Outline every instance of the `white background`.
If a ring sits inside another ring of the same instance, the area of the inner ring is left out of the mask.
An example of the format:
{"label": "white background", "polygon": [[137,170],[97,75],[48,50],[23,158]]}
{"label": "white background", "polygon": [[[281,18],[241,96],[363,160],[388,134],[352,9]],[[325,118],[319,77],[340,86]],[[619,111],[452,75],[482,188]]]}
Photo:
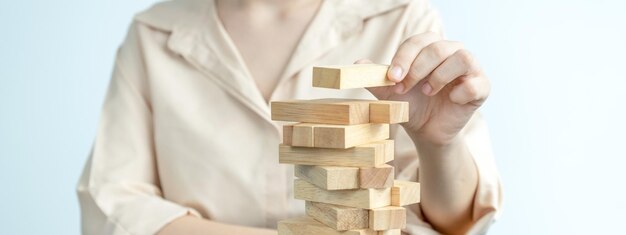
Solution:
{"label": "white background", "polygon": [[[449,39],[463,41],[481,62],[493,82],[493,93],[483,110],[489,123],[505,190],[505,202],[502,216],[492,229],[491,234],[626,234],[626,227],[622,225],[626,212],[626,139],[623,135],[626,130],[626,74],[622,71],[626,66],[626,1],[594,0],[547,1],[533,0],[468,1],[430,0],[441,12]],[[56,1],[31,0],[27,1],[4,1],[0,3],[0,234],[79,234],[79,211],[74,189],[94,138],[97,120],[111,70],[115,50],[123,38],[133,13],[151,5],[153,0],[123,0],[96,1],[60,0]]]}

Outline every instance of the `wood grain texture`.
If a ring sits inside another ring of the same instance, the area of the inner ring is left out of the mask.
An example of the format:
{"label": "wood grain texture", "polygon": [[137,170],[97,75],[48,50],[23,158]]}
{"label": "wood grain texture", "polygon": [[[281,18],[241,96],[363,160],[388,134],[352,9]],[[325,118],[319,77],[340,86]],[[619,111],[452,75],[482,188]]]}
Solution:
{"label": "wood grain texture", "polygon": [[283,129],[282,144],[288,145],[291,146],[292,144],[293,134],[293,130],[294,124],[285,124],[287,125],[283,125]]}
{"label": "wood grain texture", "polygon": [[281,101],[271,102],[271,112],[272,120],[311,123],[336,124],[341,124],[348,125],[369,123],[369,100],[343,99],[319,99],[317,100],[303,100]]}
{"label": "wood grain texture", "polygon": [[420,201],[420,184],[416,182],[409,181],[395,180],[392,188],[391,189],[392,204],[390,205],[397,206],[404,206],[412,204],[419,203]]}
{"label": "wood grain texture", "polygon": [[389,138],[389,124],[368,124],[345,125],[323,124],[300,123],[296,124],[283,126],[283,137],[292,139],[282,141],[288,145],[302,147],[335,148],[348,148],[363,144],[384,140]]}
{"label": "wood grain texture", "polygon": [[359,188],[388,188],[393,186],[394,176],[394,167],[386,164],[376,167],[366,168],[359,168]]}
{"label": "wood grain texture", "polygon": [[406,210],[404,207],[394,206],[386,206],[388,207],[377,208],[369,210],[369,223],[368,227],[371,229],[379,231],[379,230],[402,229],[406,227]]}
{"label": "wood grain texture", "polygon": [[379,100],[381,101],[371,102],[369,107],[370,113],[370,122],[373,123],[392,123],[390,124],[408,122],[409,118],[409,107],[408,102],[392,101]]}
{"label": "wood grain texture", "polygon": [[294,182],[294,198],[302,200],[326,203],[351,207],[367,209],[377,208],[391,205],[391,188],[381,189],[365,189],[343,190],[338,190],[330,191],[319,188],[312,184],[300,179],[296,179]]}
{"label": "wood grain texture", "polygon": [[389,188],[393,186],[394,172],[394,167],[387,164],[376,167],[368,167],[364,168],[352,167],[330,166],[304,165],[295,165],[294,170],[295,176],[326,190],[339,190],[365,188]]}
{"label": "wood grain texture", "polygon": [[293,126],[292,138],[291,142],[293,146],[314,147],[314,124],[310,124],[302,123],[301,124],[297,124]]}
{"label": "wood grain texture", "polygon": [[388,65],[373,64],[355,64],[353,65],[329,66],[321,66],[313,68],[313,73],[312,86],[315,87],[331,88],[336,89],[362,88],[368,87],[391,86],[396,83],[387,79],[387,71],[389,67]]}
{"label": "wood grain texture", "polygon": [[[385,146],[384,149],[383,160],[381,160],[385,163],[389,162],[394,160],[395,150],[395,146],[393,140],[388,140],[384,141]],[[375,166],[373,167],[380,166],[380,164]]]}
{"label": "wood grain texture", "polygon": [[292,218],[284,220],[278,222],[278,235],[377,235],[380,233],[374,230],[364,229],[357,230],[339,231],[335,230],[319,222],[314,219],[307,216],[307,217]]}
{"label": "wood grain texture", "polygon": [[275,101],[271,103],[272,120],[309,123],[351,125],[370,123],[385,123],[389,124],[400,123],[408,121],[408,117],[409,107],[408,102],[399,101],[344,99],[317,99],[315,100],[305,100]]}
{"label": "wood grain texture", "polygon": [[299,178],[315,185],[320,188],[327,190],[332,190],[355,189],[359,188],[359,168],[355,167],[322,166],[318,166],[296,165],[294,168],[295,176]]}
{"label": "wood grain texture", "polygon": [[382,165],[392,160],[394,156],[394,144],[393,140],[383,140],[346,149],[315,148],[301,147],[294,147],[281,144],[279,147],[279,163],[287,164],[304,165],[337,166],[366,167],[374,167]]}
{"label": "wood grain texture", "polygon": [[318,125],[314,126],[314,137],[315,135],[314,147],[325,148],[348,148],[368,143],[384,140],[389,138],[389,124],[369,124],[345,125]]}
{"label": "wood grain texture", "polygon": [[[365,209],[356,208],[330,204],[317,202],[307,201],[306,204],[306,214],[318,221],[336,230],[344,230],[367,229],[369,225],[369,211]],[[385,219],[381,214],[381,219]]]}

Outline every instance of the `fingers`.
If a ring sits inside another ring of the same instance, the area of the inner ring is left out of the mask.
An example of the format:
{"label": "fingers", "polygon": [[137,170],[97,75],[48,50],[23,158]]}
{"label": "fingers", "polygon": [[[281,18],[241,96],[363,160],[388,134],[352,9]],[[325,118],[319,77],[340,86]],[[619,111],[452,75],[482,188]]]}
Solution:
{"label": "fingers", "polygon": [[[455,79],[465,75],[469,75],[478,72],[479,69],[473,58],[467,50],[459,49],[450,56],[448,57],[430,73],[426,82],[422,86],[422,92],[427,95],[431,96],[436,94],[448,84],[452,82]],[[422,74],[418,74],[417,76],[422,76]]]}
{"label": "fingers", "polygon": [[419,82],[430,74],[442,63],[449,57],[453,55],[457,51],[463,48],[463,46],[460,42],[446,41],[437,41],[426,46],[417,56],[411,66],[406,77],[403,81],[405,85],[405,90],[402,92],[405,93],[414,87]]}
{"label": "fingers", "polygon": [[460,78],[460,82],[453,88],[449,95],[450,100],[455,103],[463,105],[470,103],[476,104],[476,106],[480,106],[487,98],[490,92],[490,82],[486,77],[482,76],[469,77],[465,76]]}
{"label": "fingers", "polygon": [[[442,40],[441,35],[434,33],[424,33],[410,38],[403,42],[394,56],[387,74],[389,79],[397,83],[393,88],[395,93],[405,94],[414,88],[418,88],[423,93],[429,96],[436,95],[449,84],[451,88],[449,96],[452,102],[460,104],[472,103],[478,105],[482,104],[489,94],[490,86],[488,79],[482,73],[477,63],[460,42]],[[421,87],[416,87],[419,83]]]}
{"label": "fingers", "polygon": [[417,54],[430,44],[437,41],[441,40],[441,36],[437,33],[429,32],[412,37],[403,42],[398,49],[391,62],[390,68],[388,72],[388,76],[391,80],[395,82],[399,82],[403,80],[407,74],[411,65],[415,59]]}

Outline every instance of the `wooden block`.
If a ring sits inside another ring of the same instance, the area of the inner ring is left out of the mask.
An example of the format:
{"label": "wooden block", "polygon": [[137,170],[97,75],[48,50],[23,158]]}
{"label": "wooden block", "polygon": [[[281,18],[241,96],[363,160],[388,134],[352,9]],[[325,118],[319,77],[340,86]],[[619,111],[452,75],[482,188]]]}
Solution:
{"label": "wooden block", "polygon": [[401,229],[391,229],[393,230],[379,231],[378,230],[378,235],[400,235],[402,234]]}
{"label": "wooden block", "polygon": [[393,186],[394,176],[394,167],[386,164],[377,167],[365,168],[359,168],[359,188],[388,188]]}
{"label": "wooden block", "polygon": [[295,176],[326,190],[339,190],[365,188],[389,188],[393,186],[394,172],[393,166],[385,164],[378,167],[359,168],[355,167],[324,166],[300,165],[296,165],[294,168]]}
{"label": "wooden block", "polygon": [[390,205],[397,206],[403,206],[418,203],[420,202],[420,184],[416,182],[408,181],[395,180],[393,186],[391,190],[392,204]]}
{"label": "wooden block", "polygon": [[314,67],[313,70],[313,76],[312,83],[313,87],[318,87],[340,89],[388,86],[395,85],[395,82],[388,80],[387,77],[388,65],[372,64],[355,64],[353,65],[332,66]]}
{"label": "wooden block", "polygon": [[327,190],[332,190],[355,189],[359,188],[359,168],[355,167],[320,166],[296,165],[294,168],[295,176],[310,183],[315,185],[320,188]]}
{"label": "wooden block", "polygon": [[300,179],[296,179],[294,182],[294,198],[302,200],[326,203],[338,205],[368,209],[383,207],[391,204],[391,195],[390,188],[382,189],[365,189],[343,190],[338,190],[330,191],[319,188],[312,184]]}
{"label": "wooden block", "polygon": [[[311,123],[350,125],[370,123],[385,123],[392,124],[408,121],[408,102],[398,101],[360,100],[356,99],[318,99],[316,100],[306,100],[276,101],[271,103],[272,120]],[[370,106],[374,106],[374,111],[370,113]],[[371,121],[370,117],[374,118]]]}
{"label": "wooden block", "polygon": [[286,145],[292,145],[293,134],[293,130],[294,124],[288,124],[283,126],[283,136],[282,143]]}
{"label": "wooden block", "polygon": [[340,231],[335,230],[319,222],[312,218],[308,217],[301,217],[299,218],[292,218],[284,220],[278,222],[278,235],[342,235],[377,235],[380,234],[376,231],[367,229]]}
{"label": "wooden block", "polygon": [[314,135],[315,137],[314,146],[320,148],[348,148],[368,143],[384,140],[389,138],[389,124],[369,124],[345,125],[318,125],[314,126]]}
{"label": "wooden block", "polygon": [[272,120],[312,123],[337,124],[343,124],[348,125],[369,123],[369,100],[331,99],[319,99],[317,100],[304,100],[282,101],[276,101],[271,103],[271,110]]}
{"label": "wooden block", "polygon": [[[369,225],[369,215],[368,210],[364,209],[329,204],[309,201],[306,201],[306,214],[318,221],[336,230],[344,230],[367,229]],[[382,214],[380,218],[385,219]]]}
{"label": "wooden block", "polygon": [[388,207],[377,208],[369,210],[369,228],[377,231],[382,230],[398,229],[402,229],[406,227],[406,210],[404,207],[394,206],[386,206]]}
{"label": "wooden block", "polygon": [[408,102],[390,101],[386,101],[382,100],[380,101],[372,102],[370,105],[370,123],[401,123],[408,122],[409,118],[409,107]]}
{"label": "wooden block", "polygon": [[[385,163],[389,162],[393,160],[394,160],[395,150],[395,146],[393,140],[386,140],[385,145],[383,157],[385,159],[381,160]],[[377,165],[375,166],[379,166],[381,165]]]}
{"label": "wooden block", "polygon": [[281,144],[279,147],[279,163],[287,164],[304,165],[337,166],[366,167],[372,167],[379,166],[393,160],[394,154],[394,144],[393,140],[383,140],[346,149],[315,148],[301,147],[294,147]]}
{"label": "wooden block", "polygon": [[291,142],[293,146],[314,147],[314,124],[297,124],[293,126],[292,138]]}
{"label": "wooden block", "polygon": [[284,138],[292,138],[282,143],[291,143],[287,145],[302,147],[335,148],[348,148],[363,144],[384,140],[389,138],[389,124],[370,124],[342,125],[322,124],[301,123],[297,124],[284,126],[283,131]]}

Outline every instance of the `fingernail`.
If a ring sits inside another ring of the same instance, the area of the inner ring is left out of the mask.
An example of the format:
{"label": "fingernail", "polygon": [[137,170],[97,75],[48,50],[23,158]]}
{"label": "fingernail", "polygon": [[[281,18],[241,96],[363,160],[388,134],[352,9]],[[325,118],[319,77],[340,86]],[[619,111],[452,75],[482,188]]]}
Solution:
{"label": "fingernail", "polygon": [[422,86],[422,92],[427,95],[431,95],[430,94],[432,91],[433,90],[431,85],[427,82]]}
{"label": "fingernail", "polygon": [[393,65],[390,71],[391,71],[391,79],[396,82],[402,81],[401,80],[402,72],[402,68],[396,65]]}

